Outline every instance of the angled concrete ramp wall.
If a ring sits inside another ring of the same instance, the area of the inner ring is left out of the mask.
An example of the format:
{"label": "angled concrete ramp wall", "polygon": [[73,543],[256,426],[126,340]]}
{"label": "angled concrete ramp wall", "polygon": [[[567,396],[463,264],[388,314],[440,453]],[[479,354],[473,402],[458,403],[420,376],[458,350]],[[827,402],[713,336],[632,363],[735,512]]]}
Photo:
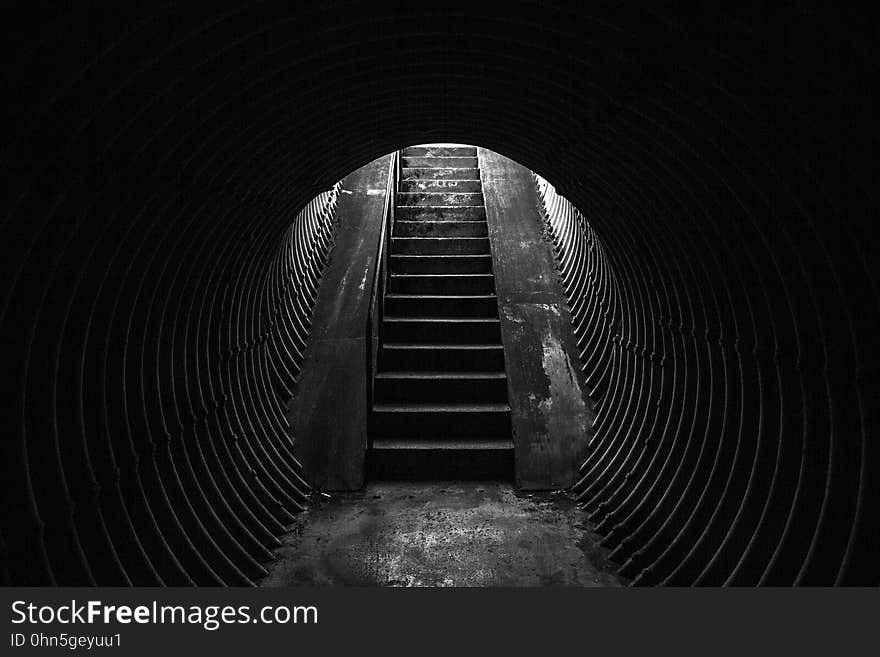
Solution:
{"label": "angled concrete ramp wall", "polygon": [[591,431],[593,412],[586,394],[566,299],[558,279],[552,244],[545,232],[543,212],[530,170],[497,153],[481,148],[479,153],[491,242],[505,356],[515,449],[516,485],[524,490],[566,488],[575,483]]}
{"label": "angled concrete ramp wall", "polygon": [[311,325],[312,332],[295,395],[289,405],[290,430],[310,483],[323,490],[358,490],[364,484],[364,458],[367,441],[367,356],[366,331],[379,236],[381,231],[390,155],[376,160],[346,177],[340,184],[333,245],[324,271]]}

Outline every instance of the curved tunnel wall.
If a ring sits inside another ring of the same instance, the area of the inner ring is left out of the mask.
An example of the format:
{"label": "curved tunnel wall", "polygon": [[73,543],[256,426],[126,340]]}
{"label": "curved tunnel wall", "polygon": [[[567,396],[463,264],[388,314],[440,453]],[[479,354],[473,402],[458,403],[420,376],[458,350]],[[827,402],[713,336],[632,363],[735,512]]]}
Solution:
{"label": "curved tunnel wall", "polygon": [[[248,585],[267,572],[263,567],[293,514],[301,510],[309,490],[286,429],[285,404],[291,399],[308,337],[311,311],[332,239],[338,185],[309,202],[280,235],[259,230],[259,213],[246,225],[224,218],[221,203],[200,210],[193,218],[210,218],[188,244],[188,226],[158,217],[144,226],[144,241],[112,239],[108,234],[81,235],[108,249],[108,268],[102,260],[90,259],[76,278],[54,277],[51,287],[57,301],[40,306],[40,317],[54,327],[48,334],[32,336],[30,348],[54,364],[57,380],[48,383],[28,371],[23,397],[24,425],[16,440],[4,440],[3,582],[12,584],[117,585]],[[194,270],[202,247],[214,247],[205,270]],[[21,317],[5,333],[31,328]],[[7,318],[19,308],[9,307]]]}
{"label": "curved tunnel wall", "polygon": [[[740,332],[727,337],[720,330],[722,313],[736,310],[685,296],[702,290],[676,278],[669,251],[658,248],[661,230],[634,235],[621,225],[602,241],[581,213],[543,178],[535,177],[554,246],[587,381],[598,410],[588,454],[574,491],[625,574],[636,584],[732,585],[871,582],[870,558],[862,541],[878,520],[871,514],[871,484],[860,456],[869,451],[868,438],[846,424],[826,435],[812,436],[803,425],[810,400],[820,400],[830,385],[827,378],[773,353],[766,354]],[[692,267],[709,267],[698,250],[686,256]],[[869,565],[866,571],[853,570],[860,564]],[[696,321],[696,308],[705,313]]]}
{"label": "curved tunnel wall", "polygon": [[[630,575],[642,583],[877,583],[878,294],[875,268],[877,203],[876,42],[861,17],[797,6],[756,11],[721,9],[709,1],[648,12],[639,5],[511,2],[502,14],[456,1],[433,6],[365,7],[334,1],[306,8],[279,2],[141,6],[70,4],[16,17],[6,43],[7,134],[1,155],[4,174],[0,313],[8,396],[3,405],[3,576],[16,583],[245,583],[260,573],[259,562],[306,489],[285,437],[281,410],[294,359],[270,358],[265,336],[294,328],[293,316],[274,319],[287,226],[308,201],[360,166],[403,145],[433,141],[475,143],[505,154],[547,177],[590,220],[593,277],[575,279],[586,325],[588,372],[597,386],[599,421],[578,492]],[[229,478],[201,496],[192,482],[208,477]],[[201,466],[199,453],[225,467]]]}

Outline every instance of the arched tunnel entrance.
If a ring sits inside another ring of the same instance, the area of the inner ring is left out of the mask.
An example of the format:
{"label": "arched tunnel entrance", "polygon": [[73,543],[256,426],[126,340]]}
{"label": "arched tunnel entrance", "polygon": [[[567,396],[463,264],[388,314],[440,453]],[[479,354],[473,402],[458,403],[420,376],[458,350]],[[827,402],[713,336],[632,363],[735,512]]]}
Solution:
{"label": "arched tunnel entrance", "polygon": [[878,327],[880,323],[876,266],[877,116],[869,86],[878,56],[862,19],[826,9],[728,10],[709,4],[643,11],[634,7],[514,2],[501,14],[467,3],[363,9],[329,1],[316,8],[268,2],[188,12],[182,7],[60,5],[21,21],[8,42],[12,95],[2,156],[5,184],[0,263],[0,324],[7,395],[3,405],[0,582],[18,584],[250,584],[260,578],[286,527],[309,502],[308,476],[288,434],[287,406],[294,395],[325,260],[333,242],[329,210],[340,201],[335,181],[397,148],[434,141],[482,144],[547,177],[556,187],[539,184],[590,391],[596,402],[595,434],[575,488],[579,503],[636,584],[875,585],[880,581],[877,476]]}
{"label": "arched tunnel entrance", "polygon": [[[313,485],[326,490],[360,490],[366,477],[388,479],[513,479],[521,490],[565,489],[576,483],[593,414],[583,389],[581,354],[587,347],[577,345],[564,292],[557,280],[557,257],[534,173],[493,151],[465,145],[435,144],[409,147],[378,160],[342,180],[334,218],[336,236],[310,325],[312,340],[290,408],[291,437]],[[560,239],[579,239],[566,233]],[[560,254],[569,246],[559,243]]]}
{"label": "arched tunnel entrance", "polygon": [[[336,583],[501,584],[581,584],[615,580],[585,556],[582,543],[590,542],[572,496],[557,495],[579,481],[595,415],[586,391],[583,356],[588,350],[582,312],[576,330],[560,275],[563,257],[570,257],[585,274],[589,256],[573,246],[586,238],[586,222],[547,183],[516,162],[484,148],[448,143],[411,146],[379,159],[340,181],[333,223],[334,238],[309,326],[311,337],[289,408],[289,435],[318,502],[298,524],[265,581],[270,584]],[[324,502],[325,491],[333,492],[333,502]]]}

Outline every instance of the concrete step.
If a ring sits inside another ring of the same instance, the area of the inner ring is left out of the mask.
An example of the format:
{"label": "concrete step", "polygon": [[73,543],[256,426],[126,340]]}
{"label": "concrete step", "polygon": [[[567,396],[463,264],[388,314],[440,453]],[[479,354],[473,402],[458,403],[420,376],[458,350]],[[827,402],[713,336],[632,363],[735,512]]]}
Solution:
{"label": "concrete step", "polygon": [[397,206],[395,210],[395,221],[401,221],[471,221],[486,222],[486,211],[483,205],[473,206]]}
{"label": "concrete step", "polygon": [[484,237],[488,236],[487,223],[483,221],[411,221],[395,220],[393,237]]}
{"label": "concrete step", "polygon": [[391,243],[391,255],[477,255],[490,253],[489,241],[487,237],[448,237],[444,238],[432,237],[393,237]]}
{"label": "concrete step", "polygon": [[411,255],[393,255],[389,256],[390,266],[390,273],[395,274],[453,274],[490,273],[492,269],[492,262],[491,255],[484,255],[431,256]]}
{"label": "concrete step", "polygon": [[440,156],[473,157],[477,157],[477,148],[472,146],[447,146],[425,145],[423,146],[414,146],[408,147],[403,150],[403,155],[410,157],[436,157]]}
{"label": "concrete step", "polygon": [[392,274],[389,279],[388,293],[397,294],[442,294],[465,295],[482,295],[494,293],[494,276],[489,273],[478,274]]}
{"label": "concrete step", "polygon": [[513,479],[513,443],[509,440],[437,441],[415,441],[402,438],[394,440],[375,440],[367,455],[367,477],[371,480],[436,480],[451,479],[484,481]]}
{"label": "concrete step", "polygon": [[374,394],[376,402],[388,404],[413,403],[466,403],[470,402],[487,403],[506,403],[508,398],[506,375],[502,372],[381,372],[375,378]]}
{"label": "concrete step", "polygon": [[420,180],[438,180],[442,179],[459,180],[480,180],[480,170],[476,167],[450,167],[443,168],[413,167],[401,167],[401,181]]}
{"label": "concrete step", "polygon": [[502,344],[484,343],[460,344],[384,342],[380,350],[378,368],[380,372],[395,371],[418,371],[427,372],[431,371],[458,372],[490,371],[503,372],[505,366]]}
{"label": "concrete step", "polygon": [[386,315],[383,320],[382,331],[382,338],[390,342],[467,344],[476,342],[481,343],[501,343],[500,323],[498,318],[430,317],[403,317]]}
{"label": "concrete step", "polygon": [[477,206],[484,205],[484,200],[482,192],[463,192],[442,190],[438,191],[397,192],[396,201],[398,207],[403,206],[443,207],[448,206]]}
{"label": "concrete step", "polygon": [[511,433],[510,409],[507,404],[480,404],[476,403],[460,404],[449,403],[445,404],[374,404],[373,413],[373,434],[376,439],[388,438],[435,439],[439,440],[490,437],[498,437],[509,438]]}
{"label": "concrete step", "polygon": [[478,156],[410,156],[404,155],[401,159],[401,168],[477,168],[478,166]]}
{"label": "concrete step", "polygon": [[482,184],[480,180],[466,180],[444,179],[440,179],[410,180],[403,180],[399,182],[398,189],[399,192],[440,192],[444,191],[453,192],[482,192]]}
{"label": "concrete step", "polygon": [[367,477],[371,480],[443,480],[447,479],[468,480],[512,480],[514,472],[514,448],[511,440],[433,441],[416,441],[403,438],[390,440],[374,440],[367,454]]}
{"label": "concrete step", "polygon": [[493,295],[418,295],[386,294],[385,299],[385,315],[390,316],[417,317],[497,317],[497,297]]}

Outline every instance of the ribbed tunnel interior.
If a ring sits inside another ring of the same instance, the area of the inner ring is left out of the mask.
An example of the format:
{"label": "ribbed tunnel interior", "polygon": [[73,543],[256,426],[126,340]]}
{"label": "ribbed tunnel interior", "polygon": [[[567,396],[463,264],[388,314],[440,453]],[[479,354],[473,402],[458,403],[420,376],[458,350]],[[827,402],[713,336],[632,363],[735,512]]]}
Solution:
{"label": "ribbed tunnel interior", "polygon": [[628,577],[641,584],[878,584],[878,293],[875,267],[878,173],[876,28],[858,16],[794,6],[746,12],[705,1],[646,12],[639,4],[509,2],[501,13],[469,3],[402,3],[380,7],[330,1],[312,5],[284,2],[180,4],[72,3],[16,13],[7,47],[0,316],[4,362],[2,582],[18,584],[246,584],[258,579],[286,521],[306,500],[308,473],[301,472],[284,421],[323,261],[331,245],[335,182],[361,165],[405,145],[441,141],[478,144],[510,156],[553,183],[538,181],[598,416],[577,494]]}

